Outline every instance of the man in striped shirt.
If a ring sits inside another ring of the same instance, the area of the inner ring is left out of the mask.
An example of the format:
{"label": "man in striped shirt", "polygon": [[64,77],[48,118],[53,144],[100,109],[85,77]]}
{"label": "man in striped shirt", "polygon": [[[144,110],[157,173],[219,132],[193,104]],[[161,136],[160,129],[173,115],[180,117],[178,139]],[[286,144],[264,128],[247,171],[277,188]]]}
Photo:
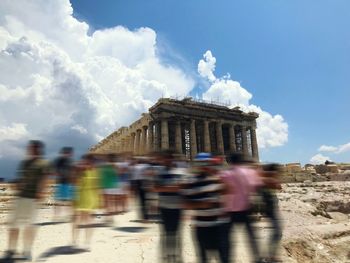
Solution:
{"label": "man in striped shirt", "polygon": [[155,184],[154,191],[158,192],[159,209],[162,222],[161,231],[162,229],[162,242],[161,246],[162,258],[162,262],[175,262],[177,263],[182,262],[181,247],[181,234],[182,200],[180,193],[182,183],[185,175],[184,170],[175,167],[174,153],[169,150],[158,154],[158,161],[159,165]]}
{"label": "man in striped shirt", "polygon": [[198,251],[201,263],[205,263],[209,261],[208,256],[208,251],[214,251],[219,254],[220,262],[225,263],[229,263],[229,250],[228,237],[225,233],[229,219],[221,202],[222,196],[225,190],[224,186],[217,174],[217,172],[212,165],[212,156],[208,153],[201,153],[196,156],[192,173],[193,175],[184,186],[182,192],[186,200],[186,207],[193,210],[193,217],[194,233],[197,240]]}

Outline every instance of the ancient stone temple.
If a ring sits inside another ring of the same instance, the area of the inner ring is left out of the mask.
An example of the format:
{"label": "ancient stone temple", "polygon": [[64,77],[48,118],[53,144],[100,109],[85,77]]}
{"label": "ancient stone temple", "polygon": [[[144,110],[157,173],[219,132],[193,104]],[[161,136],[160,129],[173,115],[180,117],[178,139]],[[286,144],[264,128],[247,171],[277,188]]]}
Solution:
{"label": "ancient stone temple", "polygon": [[237,107],[230,109],[229,107],[200,101],[196,101],[191,98],[187,98],[180,100],[165,98],[161,98],[155,105],[150,108],[148,113],[144,113],[141,118],[133,123],[128,127],[122,127],[108,136],[95,146],[91,148],[91,152],[99,153],[116,152],[114,153],[129,152],[138,155],[146,154],[150,152],[168,149],[174,149],[177,153],[182,154],[191,159],[199,152],[210,152],[223,155],[233,151],[243,152],[248,156],[257,161],[259,160],[258,148],[256,134],[256,121],[258,114],[253,112],[245,113]]}

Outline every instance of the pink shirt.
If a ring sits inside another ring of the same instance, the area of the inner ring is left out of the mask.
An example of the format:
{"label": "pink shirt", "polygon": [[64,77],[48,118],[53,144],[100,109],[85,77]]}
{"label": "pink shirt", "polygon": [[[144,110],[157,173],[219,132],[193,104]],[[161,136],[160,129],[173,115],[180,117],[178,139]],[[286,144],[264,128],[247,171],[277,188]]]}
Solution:
{"label": "pink shirt", "polygon": [[229,189],[229,193],[224,196],[224,199],[226,211],[231,212],[244,211],[249,209],[250,203],[250,196],[255,190],[258,186],[262,185],[262,181],[257,172],[253,169],[247,167],[241,166],[236,166],[229,169],[219,174],[223,181]]}

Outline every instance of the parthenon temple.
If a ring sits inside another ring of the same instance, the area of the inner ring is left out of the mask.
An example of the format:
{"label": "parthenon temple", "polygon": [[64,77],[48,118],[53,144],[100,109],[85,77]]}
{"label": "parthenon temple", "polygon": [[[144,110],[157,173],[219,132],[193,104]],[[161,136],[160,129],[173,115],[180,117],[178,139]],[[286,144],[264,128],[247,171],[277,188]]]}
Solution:
{"label": "parthenon temple", "polygon": [[217,154],[222,155],[235,151],[241,152],[250,157],[255,161],[259,161],[258,147],[256,133],[256,121],[258,114],[254,112],[245,113],[237,107],[233,108],[212,103],[194,100],[190,97],[181,100],[166,98],[159,99],[157,103],[149,109],[149,112],[141,115],[143,116],[128,127],[122,127],[108,136],[96,145],[90,149],[90,152],[97,153],[117,153],[128,152],[138,155],[142,155],[152,152],[161,150],[172,149],[192,160],[198,152],[211,152]]}

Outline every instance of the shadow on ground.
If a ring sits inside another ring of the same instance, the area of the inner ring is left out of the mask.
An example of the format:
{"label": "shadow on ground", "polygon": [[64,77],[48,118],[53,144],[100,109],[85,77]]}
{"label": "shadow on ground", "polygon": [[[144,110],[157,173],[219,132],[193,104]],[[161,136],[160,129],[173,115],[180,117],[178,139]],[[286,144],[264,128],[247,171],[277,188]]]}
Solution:
{"label": "shadow on ground", "polygon": [[93,224],[80,225],[77,227],[81,229],[90,228],[102,228],[109,227],[109,225],[105,223],[91,223]]}
{"label": "shadow on ground", "polygon": [[144,231],[148,229],[148,227],[134,226],[130,227],[120,227],[114,228],[114,230],[121,231],[121,232],[134,233],[139,233]]}
{"label": "shadow on ground", "polygon": [[38,262],[41,261],[41,262],[46,260],[48,258],[61,255],[70,255],[84,253],[89,251],[87,250],[71,246],[58,246],[60,247],[56,247],[52,248],[45,252],[41,254],[37,260]]}
{"label": "shadow on ground", "polygon": [[34,225],[39,226],[48,226],[53,225],[64,224],[68,222],[62,221],[58,221],[56,222],[47,222],[37,223]]}
{"label": "shadow on ground", "polygon": [[13,263],[20,262],[25,260],[25,258],[19,257],[14,257],[10,259],[0,259],[0,263]]}

